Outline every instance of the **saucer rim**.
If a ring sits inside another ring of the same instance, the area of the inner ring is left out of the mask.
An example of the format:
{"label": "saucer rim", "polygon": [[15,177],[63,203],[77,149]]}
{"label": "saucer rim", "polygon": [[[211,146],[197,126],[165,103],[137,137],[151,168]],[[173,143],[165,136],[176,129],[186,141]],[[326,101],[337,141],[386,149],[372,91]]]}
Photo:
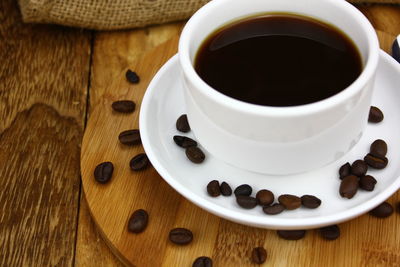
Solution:
{"label": "saucer rim", "polygon": [[[167,169],[158,159],[157,153],[153,149],[149,139],[147,121],[148,115],[149,103],[154,93],[158,88],[159,81],[169,70],[179,63],[178,54],[174,54],[158,71],[151,81],[145,93],[141,106],[139,120],[139,125],[143,147],[150,161],[158,173],[171,187],[188,200],[197,206],[219,217],[242,224],[263,228],[274,229],[282,229],[282,230],[315,228],[338,223],[349,220],[364,214],[386,200],[400,188],[400,176],[394,179],[392,183],[385,187],[382,191],[372,198],[367,201],[352,207],[346,210],[329,215],[303,218],[284,218],[268,216],[262,217],[258,215],[244,214],[245,210],[239,211],[226,207],[221,206],[203,197],[193,194],[189,188],[183,185],[171,176]],[[380,64],[388,64],[400,73],[400,65],[390,56],[385,52],[381,50],[379,56]],[[378,66],[377,72],[380,71]]]}

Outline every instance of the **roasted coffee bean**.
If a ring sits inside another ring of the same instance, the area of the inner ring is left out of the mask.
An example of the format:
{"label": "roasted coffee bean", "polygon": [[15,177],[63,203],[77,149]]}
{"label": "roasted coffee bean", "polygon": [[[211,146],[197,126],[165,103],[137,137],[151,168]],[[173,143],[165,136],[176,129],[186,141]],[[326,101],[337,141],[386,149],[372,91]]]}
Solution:
{"label": "roasted coffee bean", "polygon": [[380,139],[376,139],[371,145],[370,148],[370,154],[371,154],[376,157],[383,158],[386,156],[387,152],[387,145],[385,141]]}
{"label": "roasted coffee bean", "polygon": [[369,214],[375,217],[381,218],[385,218],[391,216],[394,210],[391,204],[387,202],[383,202],[375,208],[370,211]]}
{"label": "roasted coffee bean", "polygon": [[314,209],[320,206],[321,204],[321,200],[315,196],[311,195],[303,195],[301,198],[301,202],[303,206],[307,208]]}
{"label": "roasted coffee bean", "polygon": [[247,209],[251,209],[257,206],[257,202],[256,198],[248,196],[241,195],[237,195],[239,196],[236,196],[236,200],[240,207]]}
{"label": "roasted coffee bean", "polygon": [[266,206],[267,206],[273,203],[274,199],[274,194],[269,190],[263,189],[259,191],[258,191],[256,195],[256,199],[257,199],[259,205]]}
{"label": "roasted coffee bean", "polygon": [[110,181],[111,180],[114,168],[112,162],[103,162],[95,167],[94,174],[95,180],[100,183],[104,184]]}
{"label": "roasted coffee bean", "polygon": [[341,196],[346,198],[351,199],[357,192],[359,185],[359,179],[357,176],[353,175],[350,175],[343,178],[341,183],[340,185],[339,192]]}
{"label": "roasted coffee bean", "polygon": [[147,226],[148,222],[148,214],[145,210],[141,209],[138,209],[132,214],[128,222],[128,231],[135,233],[139,233],[143,231],[144,231]]}
{"label": "roasted coffee bean", "polygon": [[112,107],[114,111],[122,113],[132,113],[135,109],[136,105],[133,101],[127,100],[119,100],[121,101],[116,101],[112,103]]}
{"label": "roasted coffee bean", "polygon": [[376,123],[380,122],[384,119],[384,115],[382,111],[378,108],[374,106],[371,106],[370,108],[368,120],[369,122]]}
{"label": "roasted coffee bean", "polygon": [[369,175],[365,175],[367,176],[362,176],[359,181],[359,187],[364,190],[369,191],[373,191],[375,186],[377,182],[375,178]]}
{"label": "roasted coffee bean", "polygon": [[214,181],[209,182],[207,186],[207,191],[210,196],[215,197],[219,196],[221,193],[219,182],[216,180],[212,180]]}
{"label": "roasted coffee bean", "polygon": [[198,257],[193,263],[192,267],[212,267],[213,265],[212,259],[208,257],[204,256],[200,256],[202,257]]}
{"label": "roasted coffee bean", "polygon": [[339,175],[340,179],[342,179],[347,176],[351,174],[351,166],[349,162],[346,163],[340,167],[339,171]]}
{"label": "roasted coffee bean", "polygon": [[330,226],[324,227],[319,229],[319,231],[322,237],[327,240],[333,240],[337,239],[340,235],[340,228],[336,225],[332,225]]}
{"label": "roasted coffee bean", "polygon": [[224,182],[222,182],[220,186],[221,194],[224,196],[231,196],[232,194],[232,190],[228,183]]}
{"label": "roasted coffee bean", "polygon": [[277,232],[280,237],[287,240],[298,240],[304,237],[306,233],[306,231],[304,230],[278,230]]}
{"label": "roasted coffee bean", "polygon": [[119,140],[122,144],[130,146],[141,144],[141,140],[140,133],[138,129],[134,129],[132,130],[127,130],[120,133],[118,137]]}
{"label": "roasted coffee bean", "polygon": [[139,83],[140,79],[136,72],[132,71],[133,70],[128,69],[125,76],[126,76],[126,78],[129,82],[134,84]]}
{"label": "roasted coffee bean", "polygon": [[351,174],[355,175],[356,176],[360,177],[366,174],[366,173],[368,169],[368,165],[362,160],[357,160],[353,162],[351,166]]}
{"label": "roasted coffee bean", "polygon": [[282,195],[281,194],[278,198],[279,203],[283,205],[287,210],[293,210],[299,208],[301,205],[301,199],[298,197],[294,195],[286,194]]}
{"label": "roasted coffee bean", "polygon": [[145,153],[141,153],[135,156],[131,159],[129,164],[131,169],[135,171],[138,171],[144,169],[149,165],[149,161],[147,156]]}
{"label": "roasted coffee bean", "polygon": [[368,165],[369,166],[376,169],[382,169],[386,167],[388,163],[388,159],[385,157],[382,158],[378,157],[375,156],[370,153],[364,157],[364,160]]}
{"label": "roasted coffee bean", "polygon": [[252,187],[250,185],[246,184],[243,184],[239,186],[234,190],[234,194],[237,196],[239,195],[250,196],[252,192]]}
{"label": "roasted coffee bean", "polygon": [[257,247],[252,250],[251,257],[252,261],[257,264],[262,264],[266,261],[267,257],[267,251],[262,247]]}
{"label": "roasted coffee bean", "polygon": [[193,235],[191,231],[185,228],[175,228],[171,230],[169,234],[169,240],[174,243],[180,245],[185,245],[190,243],[193,239]]}
{"label": "roasted coffee bean", "polygon": [[285,207],[283,205],[276,203],[270,206],[264,206],[263,209],[264,213],[268,214],[269,215],[275,215],[280,213],[285,210]]}
{"label": "roasted coffee bean", "polygon": [[174,142],[179,146],[185,148],[187,148],[193,146],[197,146],[197,142],[194,140],[188,137],[176,135],[173,138]]}
{"label": "roasted coffee bean", "polygon": [[205,155],[200,148],[193,146],[189,147],[187,147],[185,151],[187,158],[194,163],[198,164],[203,162],[205,158]]}
{"label": "roasted coffee bean", "polygon": [[188,115],[184,114],[180,116],[176,122],[176,126],[177,130],[185,133],[190,131],[190,126],[188,122],[187,116]]}

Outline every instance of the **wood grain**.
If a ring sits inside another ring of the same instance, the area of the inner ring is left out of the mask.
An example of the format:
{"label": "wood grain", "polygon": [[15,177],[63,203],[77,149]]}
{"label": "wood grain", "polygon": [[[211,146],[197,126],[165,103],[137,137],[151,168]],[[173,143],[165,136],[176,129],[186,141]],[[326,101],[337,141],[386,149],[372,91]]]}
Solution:
{"label": "wood grain", "polygon": [[356,7],[367,17],[376,30],[389,34],[396,36],[400,33],[400,6],[380,5],[375,5],[367,6],[361,5]]}
{"label": "wood grain", "polygon": [[[176,51],[176,38],[152,50],[141,54],[142,56],[127,66],[140,72],[142,82],[138,85],[127,85],[123,78],[126,65],[110,67],[103,63],[104,69],[98,69],[96,75],[106,77],[100,73],[118,72],[114,76],[119,78],[108,82],[101,94],[96,95],[96,104],[91,116],[83,142],[82,155],[82,174],[83,184],[89,207],[102,234],[111,249],[129,265],[142,266],[190,266],[196,257],[204,255],[212,257],[216,266],[254,266],[249,259],[251,248],[262,245],[269,251],[269,260],[262,266],[398,266],[400,262],[400,253],[398,249],[400,242],[400,216],[396,214],[387,219],[378,219],[365,215],[346,223],[340,225],[342,233],[340,239],[332,242],[323,240],[317,230],[310,230],[302,241],[288,241],[278,238],[275,231],[260,229],[244,226],[221,219],[198,208],[170,189],[154,170],[150,169],[139,173],[132,173],[128,167],[129,158],[142,151],[142,147],[125,148],[118,145],[117,136],[121,130],[137,127],[138,113],[128,116],[113,114],[109,108],[111,101],[122,98],[134,99],[138,104],[147,84],[164,61]],[[150,224],[144,233],[137,235],[129,234],[126,229],[126,222],[131,212],[138,208],[146,208],[150,214]],[[105,187],[94,182],[92,175],[94,167],[103,160],[112,160],[116,166],[113,181]],[[195,241],[187,247],[178,247],[168,242],[167,237],[169,229],[180,226],[190,228],[195,236]],[[383,48],[387,49],[394,37],[390,27],[385,31],[377,30]],[[379,17],[379,9],[374,8],[371,12],[377,21],[391,20],[391,16],[397,16],[396,12],[389,14],[385,12]],[[398,192],[388,200],[393,204],[400,200]],[[104,47],[99,52],[104,51],[104,56],[112,49]],[[121,55],[114,45],[112,54]],[[112,62],[118,64],[124,59],[119,59]],[[104,57],[98,54],[99,60]]]}
{"label": "wood grain", "polygon": [[[160,44],[180,34],[184,23],[171,23],[160,26],[156,26],[135,30],[127,31],[101,32],[95,34],[93,56],[90,96],[90,103],[91,107],[101,100],[104,94],[108,93],[110,89],[115,81],[125,81],[125,73],[128,68],[132,68],[135,63],[146,53]],[[125,90],[133,90],[136,86],[126,82],[122,84]]]}
{"label": "wood grain", "polygon": [[21,23],[16,1],[6,0],[0,2],[0,166],[0,266],[69,266],[73,265],[80,188],[79,171],[79,154],[84,122],[89,65],[90,33],[83,31],[51,26],[26,25]]}
{"label": "wood grain", "polygon": [[[109,89],[113,81],[125,81],[124,72],[142,57],[146,53],[155,47],[179,34],[183,26],[183,23],[172,23],[167,25],[149,27],[141,29],[128,31],[100,32],[95,34],[94,44],[90,94],[90,103],[89,114],[93,104],[98,102]],[[112,253],[103,241],[92,220],[87,205],[86,201],[83,197],[80,209],[75,266],[121,266],[120,262]],[[131,90],[135,90],[135,86],[124,82],[124,85]]]}
{"label": "wood grain", "polygon": [[120,267],[124,266],[122,262],[113,254],[97,230],[97,228],[91,217],[87,204],[86,200],[84,198],[84,194],[82,194],[81,199],[79,213],[79,219],[76,248],[75,266],[91,266],[102,267],[113,266]]}
{"label": "wood grain", "polygon": [[[128,148],[119,145],[117,136],[122,129],[137,128],[138,122],[138,111],[131,116],[113,113],[110,107],[112,102],[118,99],[132,99],[139,104],[148,83],[157,70],[176,50],[177,38],[175,38],[169,46],[162,46],[152,52],[147,54],[145,64],[139,64],[132,66],[141,76],[141,83],[131,90],[125,89],[126,81],[122,79],[115,80],[110,89],[96,106],[91,115],[84,138],[82,149],[82,166],[86,166],[82,171],[82,180],[87,200],[92,213],[103,205],[104,213],[108,216],[102,217],[105,221],[97,222],[118,230],[114,233],[108,232],[104,227],[100,227],[107,239],[113,245],[118,247],[118,251],[123,255],[131,259],[136,258],[138,265],[161,266],[162,257],[148,257],[148,253],[143,253],[147,250],[163,252],[168,244],[160,240],[159,231],[152,231],[152,234],[129,235],[126,230],[126,222],[131,213],[136,209],[142,207],[149,211],[152,223],[162,232],[167,233],[168,229],[174,222],[174,218],[164,212],[176,213],[181,197],[159,177],[155,170],[151,168],[142,172],[134,173],[128,168],[130,159],[138,153],[144,151],[141,146]],[[110,160],[115,164],[114,177],[125,177],[129,180],[119,178],[112,181],[112,185],[119,185],[118,187],[100,186],[92,179],[94,165],[106,160]],[[111,202],[107,207],[101,201],[93,201],[92,193]],[[124,215],[115,217],[113,205],[118,205],[118,210]],[[105,118],[105,114],[112,117],[113,124]],[[127,234],[128,239],[120,238],[122,232]],[[139,198],[132,198],[133,195],[141,195],[147,197]],[[93,143],[89,140],[100,140],[105,142]],[[132,251],[132,247],[139,247],[139,251]],[[92,166],[86,165],[87,159],[91,161]],[[126,205],[120,205],[121,197]],[[164,203],[161,205],[152,205],[152,203]],[[130,187],[125,187],[127,180]],[[108,137],[112,138],[115,142],[109,140]],[[159,216],[152,216],[152,214],[159,214]],[[124,77],[124,71],[120,77]],[[122,186],[126,188],[121,191]],[[109,153],[113,153],[112,157]]]}

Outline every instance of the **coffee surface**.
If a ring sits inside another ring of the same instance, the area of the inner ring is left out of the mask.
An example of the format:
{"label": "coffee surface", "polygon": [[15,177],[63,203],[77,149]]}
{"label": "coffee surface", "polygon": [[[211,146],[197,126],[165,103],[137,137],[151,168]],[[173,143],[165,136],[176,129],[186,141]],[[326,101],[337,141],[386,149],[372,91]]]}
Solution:
{"label": "coffee surface", "polygon": [[357,49],[351,40],[343,33],[334,27],[311,18],[301,16],[285,14],[272,14],[243,19],[227,25],[215,31],[203,41],[195,57],[195,70],[203,80],[213,88],[223,94],[242,101],[255,104],[269,106],[292,106],[308,104],[319,101],[334,95],[345,89],[360,75],[362,68],[361,58]]}

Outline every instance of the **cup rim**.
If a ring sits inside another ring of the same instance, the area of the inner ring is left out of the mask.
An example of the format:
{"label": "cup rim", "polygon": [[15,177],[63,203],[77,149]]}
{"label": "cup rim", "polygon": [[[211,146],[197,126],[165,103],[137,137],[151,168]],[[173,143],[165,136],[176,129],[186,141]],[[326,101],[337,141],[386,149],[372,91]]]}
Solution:
{"label": "cup rim", "polygon": [[302,105],[281,107],[258,105],[238,100],[223,94],[213,88],[203,81],[194,69],[190,59],[189,52],[190,41],[193,29],[196,25],[201,24],[209,11],[216,8],[219,8],[231,0],[214,0],[209,2],[197,11],[188,21],[183,29],[179,40],[178,49],[179,60],[183,72],[200,92],[220,105],[228,108],[237,110],[244,113],[250,114],[281,117],[289,117],[299,116],[312,113],[318,111],[327,110],[353,96],[363,89],[374,75],[376,71],[379,59],[379,42],[377,36],[373,27],[366,17],[355,7],[346,1],[328,0],[324,1],[348,10],[351,14],[353,19],[358,21],[365,33],[368,41],[368,57],[365,65],[359,77],[349,86],[338,93],[325,99],[311,103]]}

